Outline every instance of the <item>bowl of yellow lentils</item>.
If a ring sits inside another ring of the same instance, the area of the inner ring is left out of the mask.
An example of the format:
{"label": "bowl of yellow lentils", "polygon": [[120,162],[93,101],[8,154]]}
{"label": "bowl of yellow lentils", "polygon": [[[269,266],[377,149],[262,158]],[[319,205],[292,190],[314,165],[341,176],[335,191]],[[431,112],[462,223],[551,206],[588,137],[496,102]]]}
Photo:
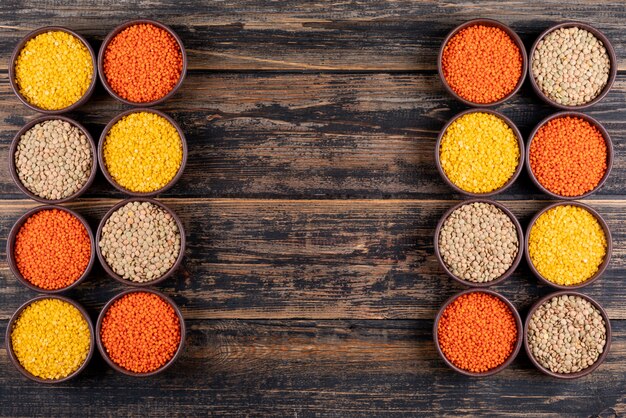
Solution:
{"label": "bowl of yellow lentils", "polygon": [[57,295],[41,295],[28,301],[18,308],[8,323],[6,334],[6,346],[8,355],[15,367],[26,377],[36,382],[49,384],[64,382],[75,377],[85,369],[91,358],[95,349],[94,328],[89,316],[83,307],[69,298]]}
{"label": "bowl of yellow lentils", "polygon": [[46,26],[30,32],[17,45],[12,55],[9,70],[9,80],[13,91],[26,106],[36,111],[47,114],[58,114],[70,111],[84,104],[94,91],[97,77],[97,61],[93,49],[83,37],[68,28],[56,26]]}
{"label": "bowl of yellow lentils", "polygon": [[600,277],[609,264],[612,251],[612,239],[608,225],[599,213],[585,203],[573,202],[558,202],[550,205],[537,213],[530,222],[526,231],[525,257],[532,271],[542,282],[552,287],[563,290],[576,289],[589,285]]}
{"label": "bowl of yellow lentils", "polygon": [[145,197],[154,196],[171,188],[181,176],[186,164],[188,151],[185,136],[178,124],[169,116],[157,110],[145,108],[137,108],[121,113],[108,123],[102,133],[98,146],[98,161],[105,178],[118,190],[135,197]]}
{"label": "bowl of yellow lentils", "polygon": [[486,109],[472,109],[461,112],[451,119],[440,131],[435,150],[435,157],[437,168],[443,180],[451,187],[459,193],[476,198],[492,196],[505,190],[515,182],[522,170],[524,155],[524,143],[521,133],[512,121],[501,113]]}

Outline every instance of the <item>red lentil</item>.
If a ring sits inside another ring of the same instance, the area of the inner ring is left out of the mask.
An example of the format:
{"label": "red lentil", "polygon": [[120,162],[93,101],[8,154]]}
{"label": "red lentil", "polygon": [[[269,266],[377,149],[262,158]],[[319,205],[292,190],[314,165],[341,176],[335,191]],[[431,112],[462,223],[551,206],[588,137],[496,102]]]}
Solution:
{"label": "red lentil", "polygon": [[505,362],[513,352],[518,338],[518,332],[515,319],[509,307],[497,297],[483,292],[473,292],[460,296],[447,306],[440,318],[438,326],[438,341],[442,351],[447,359],[456,366],[469,372],[480,373],[496,368]]}
{"label": "red lentil", "polygon": [[451,89],[464,99],[474,103],[491,103],[502,99],[514,90],[522,74],[522,55],[519,48],[507,33],[500,28],[478,25],[474,25],[463,29],[453,36],[445,45],[442,57],[442,68],[445,79]]}
{"label": "red lentil", "polygon": [[145,103],[160,99],[171,91],[178,82],[182,74],[182,53],[178,43],[174,37],[164,29],[151,24],[137,24],[124,29],[114,37],[108,44],[104,54],[104,71],[105,77],[113,91],[126,100],[138,103]]}
{"label": "red lentil", "polygon": [[82,276],[89,263],[91,255],[91,243],[87,230],[80,220],[70,213],[56,209],[39,211],[28,218],[18,232],[15,240],[14,253],[17,267],[24,278],[35,286],[47,290],[57,290],[71,285]]}
{"label": "red lentil", "polygon": [[158,295],[147,292],[132,292],[115,301],[108,309],[103,319],[100,334],[102,343],[109,357],[114,363],[127,370],[137,373],[145,373],[154,371],[162,367],[173,358],[181,342],[181,327],[175,310],[170,304]]}
{"label": "red lentil", "polygon": [[582,118],[576,117],[559,117],[549,121],[538,129],[530,145],[529,158],[531,169],[540,184],[553,193],[563,196],[579,196],[596,188],[607,170],[607,147],[603,136],[598,128]]}

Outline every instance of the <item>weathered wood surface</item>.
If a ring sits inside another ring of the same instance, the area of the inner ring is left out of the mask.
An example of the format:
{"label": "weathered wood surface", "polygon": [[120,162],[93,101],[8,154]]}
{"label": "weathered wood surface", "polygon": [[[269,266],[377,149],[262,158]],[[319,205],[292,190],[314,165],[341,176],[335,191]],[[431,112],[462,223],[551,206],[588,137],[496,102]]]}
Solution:
{"label": "weathered wood surface", "polygon": [[[604,215],[613,232],[614,258],[604,277],[584,291],[606,306],[614,329],[613,347],[605,364],[592,375],[574,382],[555,381],[536,372],[523,352],[505,372],[487,379],[469,379],[453,373],[438,359],[432,340],[432,319],[443,301],[461,288],[444,275],[433,256],[432,234],[438,218],[459,199],[438,177],[433,160],[435,139],[444,122],[465,108],[447,96],[437,78],[435,60],[442,38],[457,24],[476,17],[491,17],[509,24],[529,46],[543,29],[555,22],[580,19],[599,28],[614,42],[620,70],[626,70],[625,7],[622,2],[570,2],[436,1],[298,2],[165,0],[115,3],[99,0],[81,2],[8,0],[0,2],[0,248],[15,220],[35,203],[26,199],[12,183],[8,171],[8,147],[18,128],[37,115],[23,106],[11,92],[7,77],[8,59],[19,38],[41,25],[64,25],[84,34],[95,49],[114,26],[130,18],[151,17],[173,26],[187,47],[190,71],[181,91],[159,108],[171,114],[185,130],[191,154],[183,179],[162,198],[180,215],[187,230],[188,244],[182,268],[160,287],[180,305],[189,328],[185,354],[174,367],[159,377],[137,380],[113,372],[98,355],[79,379],[51,388],[28,382],[12,367],[3,346],[7,320],[19,305],[34,295],[13,278],[2,256],[0,277],[0,416],[82,416],[86,415],[187,416],[282,416],[479,415],[626,416],[626,317],[624,279],[626,229],[624,215],[626,167],[626,73],[620,72],[611,94],[587,112],[603,123],[612,135],[616,156],[611,179],[588,202]],[[538,102],[527,81],[520,93],[500,108],[527,135],[535,124],[555,110]],[[68,294],[86,306],[94,320],[105,301],[123,289],[97,266],[86,282]],[[532,186],[525,172],[510,190],[498,196],[525,225],[548,200]],[[515,275],[497,288],[525,315],[531,303],[550,289],[539,285],[523,261]],[[109,119],[126,108],[98,89],[89,103],[70,115],[86,125],[96,139]],[[93,187],[82,199],[68,205],[86,216],[94,230],[105,211],[122,197],[99,175]]]}

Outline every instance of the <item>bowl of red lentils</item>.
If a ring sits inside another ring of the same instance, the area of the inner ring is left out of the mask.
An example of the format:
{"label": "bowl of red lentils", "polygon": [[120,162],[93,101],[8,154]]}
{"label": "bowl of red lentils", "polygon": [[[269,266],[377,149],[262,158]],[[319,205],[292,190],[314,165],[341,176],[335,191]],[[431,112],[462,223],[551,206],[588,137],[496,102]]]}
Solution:
{"label": "bowl of red lentils", "polygon": [[15,135],[10,148],[10,173],[15,183],[22,192],[32,199],[46,204],[57,204],[69,201],[83,194],[93,182],[97,171],[97,150],[92,137],[83,126],[74,120],[58,115],[40,117],[28,123]]}
{"label": "bowl of red lentils", "polygon": [[70,299],[59,295],[49,296],[41,295],[28,301],[18,308],[9,321],[6,332],[6,344],[8,356],[18,371],[28,378],[39,383],[51,384],[64,382],[77,376],[86,368],[95,350],[94,329],[88,314],[82,306]]}
{"label": "bowl of red lentils", "polygon": [[95,90],[97,65],[95,53],[87,41],[77,33],[65,27],[47,26],[35,30],[26,35],[17,45],[12,55],[9,68],[9,81],[12,89],[21,102],[35,111],[47,114],[57,114],[72,111],[85,103]]}
{"label": "bowl of red lentils", "polygon": [[524,331],[524,344],[526,352],[534,366],[546,375],[562,379],[576,379],[589,374],[598,368],[608,355],[611,343],[611,326],[607,313],[600,304],[590,297],[581,293],[569,290],[548,294],[537,301],[530,309],[525,322]]}
{"label": "bowl of red lentils", "polygon": [[142,290],[127,290],[114,297],[105,305],[100,314],[96,326],[96,340],[99,351],[105,360],[114,370],[127,375],[138,377],[147,377],[165,371],[179,358],[183,350],[185,335],[185,324],[181,311],[170,298],[155,290],[144,289]]}
{"label": "bowl of red lentils", "polygon": [[10,232],[7,241],[7,259],[9,267],[18,281],[27,287],[38,292],[51,294],[66,291],[73,288],[86,279],[94,263],[96,252],[93,234],[86,220],[73,210],[58,205],[43,205],[30,210],[17,220]]}
{"label": "bowl of red lentils", "polygon": [[467,289],[449,298],[440,309],[435,319],[433,333],[437,351],[447,366],[461,374],[474,377],[484,377],[498,373],[510,365],[517,355],[523,342],[522,325],[520,315],[510,301],[500,294],[486,289]]}
{"label": "bowl of red lentils", "polygon": [[181,220],[168,206],[151,198],[132,198],[118,203],[107,212],[100,223],[96,235],[96,250],[100,263],[108,274],[116,280],[124,284],[143,287],[160,283],[172,275],[179,267],[182,262],[186,241],[184,229]]}
{"label": "bowl of red lentils", "polygon": [[117,189],[132,196],[141,197],[154,196],[173,187],[183,173],[187,160],[188,150],[185,136],[178,124],[168,115],[157,110],[145,108],[137,108],[121,113],[110,121],[103,130],[98,145],[98,163],[106,179]]}
{"label": "bowl of red lentils", "polygon": [[440,131],[435,148],[435,159],[438,170],[442,178],[448,185],[461,194],[477,198],[492,196],[507,189],[515,182],[522,170],[524,157],[524,143],[521,133],[512,121],[501,113],[487,109],[469,109],[454,116]]}
{"label": "bowl of red lentils", "polygon": [[524,235],[519,221],[503,204],[487,199],[472,199],[463,201],[449,209],[441,218],[435,230],[434,242],[435,254],[444,271],[453,279],[466,286],[475,287],[485,287],[499,284],[513,273],[521,261],[523,250]]}
{"label": "bowl of red lentils", "polygon": [[530,79],[533,90],[542,100],[551,105],[564,110],[574,110],[588,108],[603,99],[612,87],[617,74],[617,59],[614,49],[609,40],[602,32],[587,24],[580,22],[564,22],[548,28],[537,38],[530,50]]}
{"label": "bowl of red lentils", "polygon": [[612,250],[612,240],[610,230],[606,222],[598,212],[586,204],[573,201],[569,202],[558,202],[550,205],[537,213],[530,222],[525,235],[525,257],[534,275],[542,282],[552,287],[562,290],[576,289],[589,285],[598,279],[606,269],[610,261]]}
{"label": "bowl of red lentils", "polygon": [[612,141],[606,129],[596,120],[590,116],[579,112],[565,111],[550,116],[540,122],[531,132],[526,150],[526,167],[533,183],[546,194],[558,199],[579,199],[589,196],[603,186],[610,174],[614,157]]}
{"label": "bowl of red lentils", "polygon": [[170,98],[181,86],[185,77],[187,66],[187,57],[182,40],[171,28],[155,20],[139,19],[126,22],[113,29],[104,40],[98,53],[98,68],[99,76],[106,90],[116,99],[126,104],[134,106],[150,106],[158,104]]}
{"label": "bowl of red lentils", "polygon": [[504,102],[514,95],[522,86],[527,70],[527,56],[523,43],[517,34],[503,23],[490,19],[476,19],[461,24],[449,33],[442,43],[437,62],[439,76],[446,90],[455,98],[468,106],[479,107],[495,106]]}

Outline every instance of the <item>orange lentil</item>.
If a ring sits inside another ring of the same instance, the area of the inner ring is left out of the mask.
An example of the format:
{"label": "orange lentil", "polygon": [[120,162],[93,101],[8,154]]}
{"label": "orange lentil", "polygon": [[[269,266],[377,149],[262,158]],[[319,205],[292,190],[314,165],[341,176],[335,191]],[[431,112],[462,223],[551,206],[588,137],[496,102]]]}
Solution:
{"label": "orange lentil", "polygon": [[474,103],[491,103],[502,99],[514,90],[522,74],[522,55],[519,48],[507,33],[500,28],[478,25],[474,25],[463,29],[453,36],[445,45],[442,57],[442,68],[445,80],[452,90],[464,99]]}
{"label": "orange lentil", "polygon": [[178,82],[182,74],[182,53],[178,43],[174,37],[165,30],[151,24],[137,24],[124,29],[114,37],[108,44],[104,54],[104,74],[107,81],[113,91],[126,100],[137,103],[145,103],[160,99],[171,91]]}
{"label": "orange lentil", "polygon": [[607,147],[603,136],[599,129],[584,119],[577,117],[559,117],[549,121],[539,128],[532,140],[529,151],[529,160],[531,169],[538,182],[549,191],[562,196],[579,196],[596,188],[607,170]]}
{"label": "orange lentil", "polygon": [[137,291],[126,295],[115,301],[108,309],[103,319],[100,334],[102,343],[109,357],[114,363],[127,370],[137,373],[145,373],[154,371],[163,366],[173,358],[181,342],[181,329],[178,317],[173,307],[161,297],[153,293]]}
{"label": "orange lentil", "polygon": [[469,372],[480,373],[496,368],[505,362],[513,352],[518,338],[518,332],[515,319],[509,307],[497,297],[483,292],[473,292],[460,296],[447,306],[440,318],[438,326],[438,342],[445,357],[456,366]]}
{"label": "orange lentil", "polygon": [[80,220],[70,213],[56,209],[40,211],[30,216],[18,231],[15,241],[14,252],[17,268],[24,278],[35,286],[47,290],[57,290],[71,285],[82,276],[89,263],[91,255],[91,243],[87,230]]}

